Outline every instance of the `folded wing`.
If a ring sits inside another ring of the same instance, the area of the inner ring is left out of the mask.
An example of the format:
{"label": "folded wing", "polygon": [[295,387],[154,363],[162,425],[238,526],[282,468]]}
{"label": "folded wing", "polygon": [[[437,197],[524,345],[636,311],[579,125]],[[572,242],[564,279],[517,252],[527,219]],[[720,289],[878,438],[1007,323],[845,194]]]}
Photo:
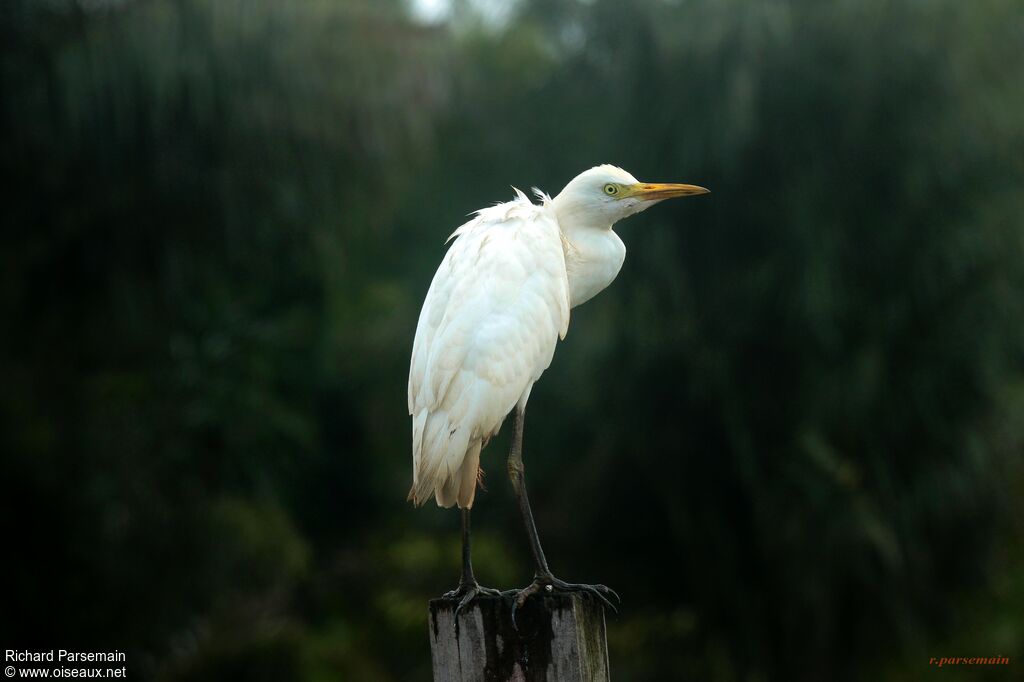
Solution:
{"label": "folded wing", "polygon": [[413,425],[413,484],[408,497],[418,506],[433,494],[440,506],[471,507],[474,499],[481,447],[497,432],[505,416],[529,395],[530,388],[551,362],[557,340],[566,334],[569,318],[569,294],[561,236],[553,211],[546,205],[533,205],[521,192],[516,200],[484,210],[454,233],[455,240],[435,274],[420,315],[412,355],[408,396]]}

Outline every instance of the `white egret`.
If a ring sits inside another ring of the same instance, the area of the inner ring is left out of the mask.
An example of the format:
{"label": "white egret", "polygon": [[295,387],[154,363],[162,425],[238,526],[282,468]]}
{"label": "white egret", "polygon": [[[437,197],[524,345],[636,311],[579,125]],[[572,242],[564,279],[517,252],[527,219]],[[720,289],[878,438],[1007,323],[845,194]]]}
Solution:
{"label": "white egret", "polygon": [[525,487],[522,447],[524,413],[532,387],[551,363],[557,341],[568,332],[570,309],[587,301],[612,283],[623,263],[627,248],[611,228],[616,222],[665,199],[707,193],[705,188],[683,184],[643,183],[616,166],[602,165],[580,173],[553,199],[535,188],[540,203],[534,204],[518,189],[514,200],[481,210],[448,238],[455,239],[434,276],[420,313],[412,354],[407,403],[412,420],[413,482],[408,498],[417,506],[433,496],[441,507],[459,506],[462,514],[462,574],[458,587],[445,596],[461,599],[456,614],[477,595],[497,592],[480,586],[473,575],[470,550],[470,514],[480,476],[480,453],[510,412],[514,412],[513,438],[507,468],[525,525],[536,566],[534,581],[517,595],[512,612],[536,591],[582,591],[611,606],[606,597],[615,593],[605,586],[567,583],[552,575],[539,541]]}

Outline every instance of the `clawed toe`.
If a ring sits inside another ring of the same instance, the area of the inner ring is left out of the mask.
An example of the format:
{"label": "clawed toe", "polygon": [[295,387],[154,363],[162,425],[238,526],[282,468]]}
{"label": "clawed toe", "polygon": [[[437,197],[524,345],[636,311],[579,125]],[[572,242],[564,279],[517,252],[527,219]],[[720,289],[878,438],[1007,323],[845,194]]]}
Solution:
{"label": "clawed toe", "polygon": [[500,595],[500,591],[492,588],[483,587],[476,583],[470,583],[468,584],[461,584],[455,589],[448,592],[444,593],[443,598],[453,600],[458,600],[458,604],[455,609],[453,615],[453,625],[457,634],[459,630],[459,616],[462,610],[467,606],[475,599],[482,596],[495,596]]}
{"label": "clawed toe", "polygon": [[596,598],[613,611],[617,613],[617,607],[610,601],[609,597],[613,597],[618,603],[621,603],[621,599],[617,593],[613,589],[601,584],[581,584],[567,583],[556,578],[552,580],[552,584],[555,589],[566,592],[579,592]]}
{"label": "clawed toe", "polygon": [[512,603],[511,619],[514,629],[518,630],[518,625],[516,616],[518,611],[530,596],[536,593],[541,589],[541,585],[537,581],[516,593]]}
{"label": "clawed toe", "polygon": [[516,619],[517,612],[525,603],[529,597],[542,591],[549,593],[557,592],[566,593],[581,593],[597,600],[617,614],[617,607],[610,601],[609,597],[613,597],[617,602],[621,603],[621,599],[615,591],[605,585],[597,584],[593,585],[585,584],[568,583],[552,576],[539,576],[530,585],[516,593],[512,606],[512,624],[518,630]]}

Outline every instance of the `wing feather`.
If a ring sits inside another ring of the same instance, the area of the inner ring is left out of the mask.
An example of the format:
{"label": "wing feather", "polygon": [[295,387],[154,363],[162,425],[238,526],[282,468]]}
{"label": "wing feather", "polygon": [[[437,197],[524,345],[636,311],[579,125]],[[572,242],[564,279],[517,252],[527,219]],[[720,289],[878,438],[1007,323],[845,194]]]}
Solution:
{"label": "wing feather", "polygon": [[505,417],[550,364],[558,338],[566,334],[569,318],[569,293],[561,235],[552,209],[546,204],[534,205],[520,192],[516,200],[481,211],[452,235],[456,238],[435,274],[421,311],[411,358],[408,399],[413,422],[413,485],[409,498],[419,505],[433,494],[441,506],[472,506],[480,448],[497,431]]}

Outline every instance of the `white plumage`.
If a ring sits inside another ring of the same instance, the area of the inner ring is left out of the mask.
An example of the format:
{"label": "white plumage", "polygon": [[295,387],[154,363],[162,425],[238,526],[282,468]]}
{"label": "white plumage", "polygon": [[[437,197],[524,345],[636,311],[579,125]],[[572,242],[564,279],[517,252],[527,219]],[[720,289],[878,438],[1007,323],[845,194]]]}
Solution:
{"label": "white plumage", "polygon": [[550,199],[537,206],[518,190],[516,200],[482,210],[452,235],[456,239],[435,275],[422,308],[413,349],[409,388],[409,411],[413,418],[413,449],[414,483],[409,497],[419,505],[433,493],[440,506],[472,507],[476,487],[480,451],[518,402],[525,403],[532,385],[550,364],[558,337],[564,337],[568,328],[570,300],[562,238]]}
{"label": "white plumage", "polygon": [[518,189],[514,200],[478,211],[474,218],[453,232],[454,241],[433,278],[420,315],[413,349],[407,402],[413,422],[413,484],[408,498],[419,506],[433,494],[441,507],[472,508],[477,483],[481,448],[497,433],[504,419],[517,405],[524,410],[532,387],[551,362],[558,339],[567,333],[570,309],[597,294],[615,278],[625,258],[625,246],[612,229],[614,222],[669,197],[707,192],[692,185],[644,184],[622,169],[606,165],[589,169],[572,180],[554,200],[535,189],[541,203],[535,205]]}

